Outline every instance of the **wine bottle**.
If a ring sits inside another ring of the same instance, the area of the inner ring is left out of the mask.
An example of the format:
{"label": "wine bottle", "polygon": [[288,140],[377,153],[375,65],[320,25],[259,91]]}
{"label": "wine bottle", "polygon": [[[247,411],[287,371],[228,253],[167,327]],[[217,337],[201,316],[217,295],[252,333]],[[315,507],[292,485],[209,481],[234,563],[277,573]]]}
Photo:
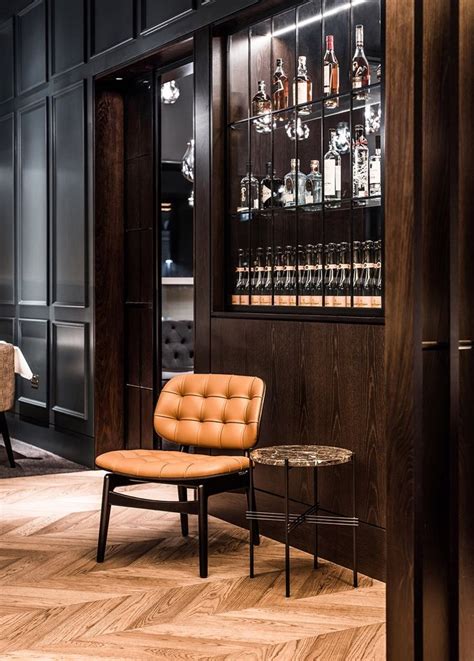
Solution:
{"label": "wine bottle", "polygon": [[281,301],[284,292],[285,272],[285,262],[284,257],[281,246],[276,246],[274,260],[274,305],[278,306],[283,304]]}
{"label": "wine bottle", "polygon": [[266,251],[265,264],[264,281],[261,292],[260,299],[260,305],[265,306],[272,306],[273,290],[273,261],[272,248],[269,246]]}
{"label": "wine bottle", "polygon": [[382,242],[380,240],[374,242],[374,250],[375,254],[374,267],[373,288],[372,303],[372,307],[377,308],[382,308]]}
{"label": "wine bottle", "polygon": [[345,242],[341,242],[338,247],[337,287],[337,292],[334,298],[334,307],[351,307],[351,270],[349,254],[349,243]]}
{"label": "wine bottle", "polygon": [[241,295],[243,288],[244,273],[243,260],[243,249],[238,249],[238,261],[236,269],[235,267],[234,290],[231,300],[233,305],[241,305]]}
{"label": "wine bottle", "polygon": [[[324,84],[323,89],[325,97],[339,94],[339,64],[334,51],[334,35],[326,35],[326,51],[323,60],[323,68]],[[325,100],[325,106],[328,108],[336,108],[339,104],[339,100],[337,97],[331,98]]]}
{"label": "wine bottle", "polygon": [[280,297],[280,305],[292,306],[296,305],[296,295],[297,291],[296,280],[296,273],[295,254],[293,246],[289,245],[285,247],[285,279],[283,287],[283,293]]}
{"label": "wine bottle", "polygon": [[361,249],[362,251],[361,243],[358,241],[353,242],[352,256],[352,265],[353,287],[353,297],[354,295],[353,303],[354,307],[363,307],[362,303],[363,287],[364,282],[363,275],[363,267]]}
{"label": "wine bottle", "polygon": [[251,300],[250,298],[251,305],[261,305],[261,296],[265,280],[264,277],[264,273],[265,269],[263,265],[263,249],[259,246],[256,251],[256,254],[253,266],[254,272],[253,284],[251,294]]}
{"label": "wine bottle", "polygon": [[326,247],[325,279],[325,288],[324,303],[325,307],[334,307],[335,303],[335,297],[337,293],[337,274],[336,251],[336,244],[331,242]]}

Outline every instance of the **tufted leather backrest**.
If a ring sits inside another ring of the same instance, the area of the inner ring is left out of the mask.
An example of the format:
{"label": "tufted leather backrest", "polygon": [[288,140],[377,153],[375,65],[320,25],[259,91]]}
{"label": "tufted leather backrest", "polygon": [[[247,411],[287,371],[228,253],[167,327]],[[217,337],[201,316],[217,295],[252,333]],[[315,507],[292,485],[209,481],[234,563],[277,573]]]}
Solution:
{"label": "tufted leather backrest", "polygon": [[8,411],[14,406],[15,387],[14,353],[14,349],[13,345],[0,343],[0,412]]}
{"label": "tufted leather backrest", "polygon": [[194,339],[193,322],[189,320],[164,320],[162,323],[162,370],[180,372],[193,370],[194,362]]}
{"label": "tufted leather backrest", "polygon": [[161,392],[155,411],[154,420],[155,431],[164,439],[183,445],[190,445],[203,448],[245,450],[254,446],[257,441],[265,389],[264,381],[257,377],[216,374],[188,374],[174,377],[166,384]]}

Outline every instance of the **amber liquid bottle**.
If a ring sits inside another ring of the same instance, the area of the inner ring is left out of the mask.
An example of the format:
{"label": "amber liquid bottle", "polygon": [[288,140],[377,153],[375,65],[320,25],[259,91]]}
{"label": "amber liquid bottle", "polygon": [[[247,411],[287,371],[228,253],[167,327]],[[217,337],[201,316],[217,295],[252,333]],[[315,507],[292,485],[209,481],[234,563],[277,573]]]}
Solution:
{"label": "amber liquid bottle", "polygon": [[273,107],[274,110],[282,110],[288,107],[289,97],[289,84],[288,79],[283,69],[283,58],[277,58],[276,63],[276,68],[273,77],[272,95]]}
{"label": "amber liquid bottle", "polygon": [[[298,61],[298,67],[297,74],[293,82],[293,104],[311,103],[312,99],[312,82],[307,71],[306,60],[306,56],[299,56]],[[298,111],[300,115],[309,114],[311,111],[310,107],[300,107]]]}
{"label": "amber liquid bottle", "polygon": [[367,97],[367,90],[362,89],[370,85],[370,68],[364,50],[364,38],[363,25],[356,25],[356,47],[352,62],[352,90],[358,90],[355,99],[362,100]]}
{"label": "amber liquid bottle", "polygon": [[[334,39],[333,35],[326,35],[326,51],[323,59],[324,81],[324,94],[326,97],[339,94],[339,64],[334,51]],[[325,100],[325,106],[328,108],[336,108],[339,104],[339,98],[329,98]]]}

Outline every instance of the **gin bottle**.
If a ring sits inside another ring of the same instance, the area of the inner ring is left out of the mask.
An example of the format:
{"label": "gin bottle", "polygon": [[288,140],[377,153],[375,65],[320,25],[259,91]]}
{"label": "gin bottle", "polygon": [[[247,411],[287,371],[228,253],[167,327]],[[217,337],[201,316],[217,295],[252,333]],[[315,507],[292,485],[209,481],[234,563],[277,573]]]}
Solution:
{"label": "gin bottle", "polygon": [[305,200],[306,176],[299,170],[300,164],[299,159],[291,159],[291,171],[284,176],[284,206],[289,207],[298,204],[304,204]]}
{"label": "gin bottle", "polygon": [[319,170],[319,160],[311,160],[310,165],[311,169],[306,178],[306,185],[305,204],[318,204],[322,202],[322,176]]}
{"label": "gin bottle", "polygon": [[341,201],[341,158],[336,148],[336,131],[332,128],[330,131],[329,148],[324,157],[324,197],[326,201]]}

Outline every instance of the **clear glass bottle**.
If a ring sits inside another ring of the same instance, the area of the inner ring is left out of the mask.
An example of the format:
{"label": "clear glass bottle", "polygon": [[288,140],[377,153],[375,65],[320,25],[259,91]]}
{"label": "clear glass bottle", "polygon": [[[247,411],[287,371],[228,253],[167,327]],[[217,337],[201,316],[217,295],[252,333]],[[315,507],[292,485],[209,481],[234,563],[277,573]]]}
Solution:
{"label": "clear glass bottle", "polygon": [[260,305],[265,306],[271,306],[273,298],[273,258],[272,249],[269,245],[266,250],[265,260],[264,275],[264,280],[261,292],[260,299]]}
{"label": "clear glass bottle", "polygon": [[281,246],[276,246],[274,260],[274,296],[273,300],[275,305],[282,305],[281,300],[284,292],[285,274],[285,260]]}
{"label": "clear glass bottle", "polygon": [[282,196],[283,180],[276,176],[275,170],[272,170],[272,163],[270,160],[266,165],[266,175],[260,183],[260,208],[263,209],[269,208],[272,206],[282,206],[281,198]]}
{"label": "clear glass bottle", "polygon": [[331,242],[326,247],[325,279],[325,288],[324,303],[325,307],[334,307],[335,303],[335,297],[337,294],[337,277],[336,244]]}
{"label": "clear glass bottle", "polygon": [[285,175],[284,180],[284,207],[294,206],[297,204],[304,204],[305,199],[306,177],[300,170],[300,163],[299,159],[291,159],[290,164],[291,168],[290,172]]}
{"label": "clear glass bottle", "polygon": [[258,210],[259,206],[259,183],[256,177],[251,174],[251,165],[249,161],[247,164],[247,174],[241,179],[240,186],[240,205],[237,210],[240,211]]}
{"label": "clear glass bottle", "polygon": [[356,45],[354,55],[352,61],[352,90],[359,90],[355,97],[356,99],[361,100],[367,98],[367,90],[362,89],[370,85],[370,69],[364,50],[364,32],[363,25],[356,25],[356,36],[355,34]]}
{"label": "clear glass bottle", "polygon": [[351,271],[350,258],[349,243],[345,242],[341,242],[338,247],[338,255],[337,286],[337,292],[334,298],[334,307],[351,307]]}
{"label": "clear glass bottle", "polygon": [[322,176],[319,170],[319,160],[310,160],[310,173],[306,176],[306,181],[305,204],[320,204],[322,201]]}
{"label": "clear glass bottle", "polygon": [[241,305],[241,295],[243,291],[244,287],[244,271],[245,271],[243,263],[244,257],[244,253],[243,249],[238,249],[238,261],[236,269],[235,267],[234,289],[231,300],[233,305]]}
{"label": "clear glass bottle", "polygon": [[272,98],[274,110],[282,110],[288,107],[289,101],[289,81],[283,69],[283,58],[277,58],[276,63],[276,68],[273,77]]}
{"label": "clear glass bottle", "polygon": [[256,250],[253,266],[253,283],[250,301],[251,305],[261,305],[261,296],[265,280],[264,275],[265,268],[263,264],[263,249],[259,246]]}
{"label": "clear glass bottle", "polygon": [[328,151],[324,157],[324,195],[325,201],[341,201],[341,157],[336,148],[336,131],[332,128],[329,133],[330,134]]}
{"label": "clear glass bottle", "polygon": [[[303,103],[310,103],[312,99],[312,82],[308,74],[306,63],[306,56],[298,56],[298,65],[297,74],[294,79],[293,84],[293,103],[299,105]],[[311,113],[309,107],[298,108],[298,113],[302,115]]]}
{"label": "clear glass bottle", "polygon": [[365,198],[369,196],[369,151],[367,145],[367,141],[364,134],[364,129],[362,125],[355,125],[355,137],[352,156],[353,166],[352,170],[353,190],[353,198]]}
{"label": "clear glass bottle", "polygon": [[267,133],[271,132],[272,118],[272,102],[265,89],[265,81],[261,80],[258,83],[258,90],[252,100],[252,114],[255,118],[253,121],[255,128],[258,133]]}
{"label": "clear glass bottle", "polygon": [[[323,89],[325,97],[339,94],[339,64],[334,51],[334,35],[326,35],[326,51],[323,60],[323,82],[324,86]],[[325,100],[325,106],[328,108],[335,108],[339,106],[339,99],[337,98],[330,98]]]}
{"label": "clear glass bottle", "polygon": [[381,196],[381,144],[380,135],[375,135],[375,154],[372,155],[369,160],[369,174],[370,196]]}

